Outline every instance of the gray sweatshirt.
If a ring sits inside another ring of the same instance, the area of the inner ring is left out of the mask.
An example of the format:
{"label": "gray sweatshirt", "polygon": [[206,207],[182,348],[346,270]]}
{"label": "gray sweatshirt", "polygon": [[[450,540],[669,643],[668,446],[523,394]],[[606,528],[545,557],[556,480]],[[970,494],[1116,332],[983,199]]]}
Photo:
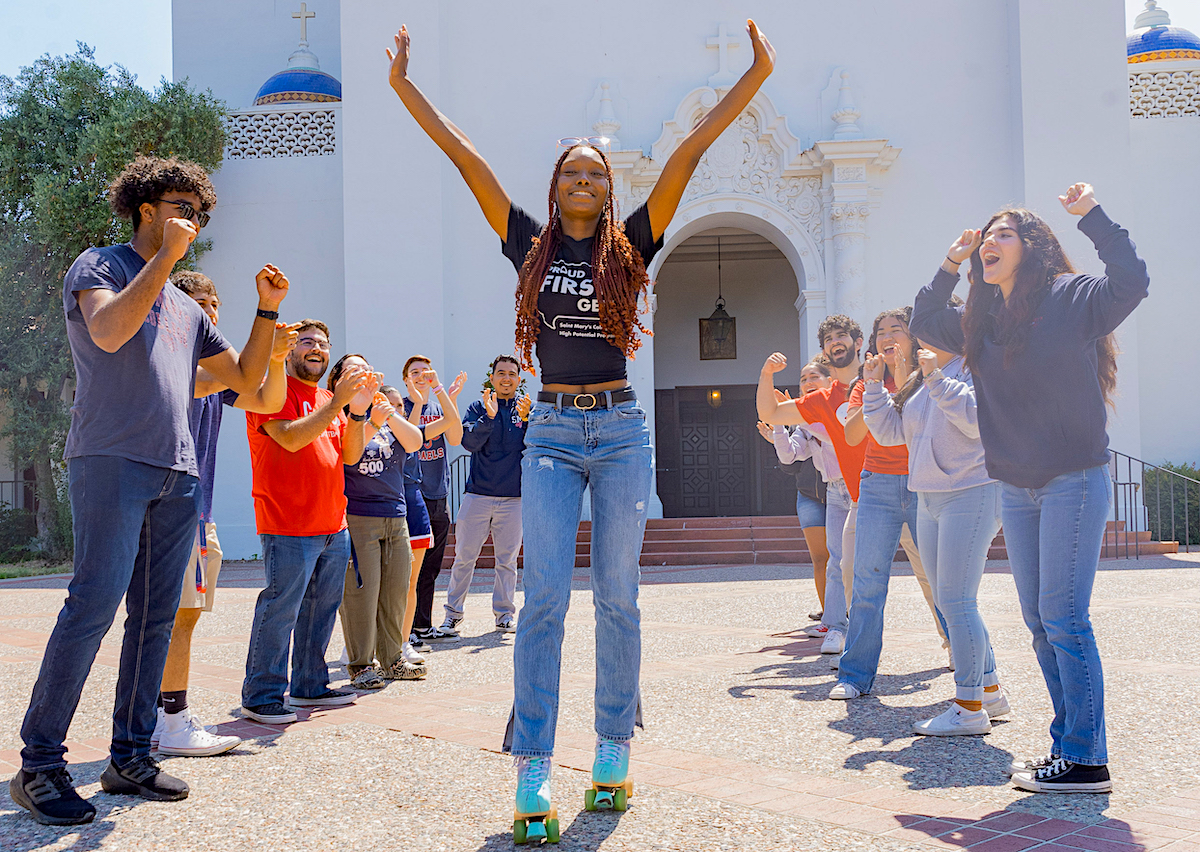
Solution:
{"label": "gray sweatshirt", "polygon": [[883,384],[878,382],[865,385],[863,400],[864,419],[871,433],[879,444],[887,446],[906,444],[909,452],[909,490],[916,492],[946,492],[978,486],[992,481],[987,474],[977,418],[975,394],[971,377],[961,357],[956,357],[944,367],[930,375],[904,406],[903,415],[897,413]]}

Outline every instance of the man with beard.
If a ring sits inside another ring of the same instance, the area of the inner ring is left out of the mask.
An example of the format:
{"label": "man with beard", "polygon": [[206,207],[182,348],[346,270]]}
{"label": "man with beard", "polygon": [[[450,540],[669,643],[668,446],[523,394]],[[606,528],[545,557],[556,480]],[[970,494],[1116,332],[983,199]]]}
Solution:
{"label": "man with beard", "polygon": [[852,564],[843,565],[845,548],[842,533],[851,510],[858,497],[859,481],[865,454],[865,442],[855,445],[848,444],[845,435],[845,418],[850,387],[857,378],[863,336],[859,325],[846,315],[827,316],[818,327],[818,341],[830,364],[833,381],[830,387],[817,389],[794,401],[774,388],[774,374],[787,366],[786,357],[777,351],[767,359],[760,374],[756,398],[759,417],[765,423],[775,425],[806,425],[817,423],[824,425],[833,443],[842,477],[828,482],[826,510],[827,541],[830,555],[826,570],[826,591],[821,624],[810,633],[814,638],[824,637],[821,653],[840,654],[843,649],[847,623],[847,601],[842,569],[852,570]]}
{"label": "man with beard", "polygon": [[[332,393],[317,385],[329,366],[329,328],[321,321],[306,319],[299,322],[297,344],[287,363],[287,396],[278,414],[247,414],[247,429],[252,461],[256,521],[262,544],[267,583],[256,602],[242,694],[242,712],[248,717],[268,725],[296,722],[295,706],[338,706],[354,702],[354,692],[329,689],[325,654],[343,592],[344,575],[350,556],[350,539],[346,523],[343,464],[357,464],[363,452],[368,407],[379,385],[379,376],[358,365],[346,368]],[[289,706],[284,704],[289,644],[294,632]],[[349,421],[342,412],[348,405]]]}
{"label": "man with beard", "polygon": [[517,398],[520,381],[520,366],[512,355],[500,355],[492,363],[489,377],[492,389],[484,389],[481,400],[471,403],[463,420],[462,447],[471,453],[470,470],[463,500],[457,515],[455,527],[455,556],[445,606],[446,618],[439,630],[444,635],[457,636],[464,620],[464,606],[479,555],[490,533],[493,541],[495,560],[495,573],[492,605],[496,631],[515,633],[517,562],[522,540],[521,492],[521,464],[528,415],[533,401],[525,394]]}

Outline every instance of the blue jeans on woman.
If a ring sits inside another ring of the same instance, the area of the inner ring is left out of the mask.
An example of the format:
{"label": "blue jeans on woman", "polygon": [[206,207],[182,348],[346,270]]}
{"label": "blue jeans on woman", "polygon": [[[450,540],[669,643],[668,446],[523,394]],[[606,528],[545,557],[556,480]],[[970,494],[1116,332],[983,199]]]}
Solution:
{"label": "blue jeans on woman", "polygon": [[983,701],[984,687],[996,684],[995,661],[988,633],[978,608],[977,597],[990,546],[1000,527],[1000,483],[990,482],[979,486],[946,492],[920,492],[917,525],[921,556],[939,611],[946,620],[955,668],[956,698],[966,701]]}
{"label": "blue jeans on woman", "polygon": [[[917,531],[917,495],[908,489],[908,474],[885,474],[864,470],[861,475],[855,542],[852,597],[845,648],[839,664],[838,682],[853,684],[863,694],[870,692],[876,675],[882,648],[883,618],[892,564],[899,545],[903,526],[908,523],[910,531]],[[922,542],[917,535],[918,550]]]}
{"label": "blue jeans on woman", "polygon": [[294,645],[291,670],[290,694],[296,697],[315,698],[330,689],[325,655],[342,598],[352,541],[346,528],[334,534],[310,536],[261,535],[267,584],[257,598],[248,650],[245,679],[242,690],[242,706],[251,708],[283,702],[285,689],[289,686],[287,670],[290,645]]}
{"label": "blue jeans on woman", "polygon": [[639,561],[653,475],[653,450],[644,409],[634,400],[609,408],[581,409],[538,402],[530,413],[522,462],[522,483],[525,597],[517,628],[514,653],[514,702],[510,749],[515,756],[545,757],[553,754],[559,702],[561,650],[575,564],[577,534],[585,486],[591,493],[591,581],[596,622],[595,730],[603,739],[630,741],[638,720],[641,644],[638,600]]}
{"label": "blue jeans on woman", "polygon": [[23,768],[29,772],[64,766],[64,741],[94,659],[124,596],[127,616],[121,650],[113,718],[112,761],[119,767],[148,752],[156,718],[155,706],[186,569],[196,539],[199,502],[198,478],[183,472],[109,456],[86,456],[68,459],[69,492],[73,524],[74,572],[65,601],[44,653],[41,668],[21,731]]}
{"label": "blue jeans on woman", "polygon": [[1076,764],[1107,765],[1103,672],[1090,618],[1090,601],[1112,499],[1112,485],[1107,465],[1057,476],[1041,488],[1029,489],[1002,483],[1002,515],[1006,545],[1025,623],[1032,633],[1033,647],[1047,685],[1055,715],[1050,727],[1052,753]]}

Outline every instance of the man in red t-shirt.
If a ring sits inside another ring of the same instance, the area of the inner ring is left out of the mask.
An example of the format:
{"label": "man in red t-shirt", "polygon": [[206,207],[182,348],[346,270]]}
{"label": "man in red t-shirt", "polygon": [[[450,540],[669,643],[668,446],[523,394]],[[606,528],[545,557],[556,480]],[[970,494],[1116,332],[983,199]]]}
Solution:
{"label": "man in red t-shirt", "polygon": [[760,374],[756,399],[759,418],[767,424],[782,425],[822,423],[834,445],[842,477],[828,482],[826,509],[826,529],[830,556],[826,570],[826,591],[821,625],[810,629],[809,636],[824,638],[821,653],[840,654],[844,647],[848,606],[846,587],[843,581],[843,568],[852,571],[852,561],[842,557],[847,548],[842,535],[849,514],[857,498],[865,446],[847,443],[844,425],[848,388],[858,376],[859,362],[858,354],[863,342],[861,327],[845,314],[825,317],[818,329],[818,341],[830,364],[833,382],[829,388],[817,389],[794,401],[774,389],[774,374],[786,368],[787,358],[777,351],[767,359]]}
{"label": "man in red t-shirt", "polygon": [[[247,429],[253,469],[253,493],[258,531],[261,537],[267,582],[256,603],[242,694],[243,714],[257,721],[274,725],[296,721],[297,715],[284,703],[290,638],[294,635],[289,702],[291,706],[328,706],[352,703],[356,693],[330,689],[325,654],[342,597],[346,566],[350,558],[350,537],[346,527],[343,464],[357,464],[363,452],[366,413],[380,378],[359,366],[350,366],[341,374],[333,393],[317,386],[329,365],[329,330],[323,322],[305,319],[298,325],[298,342],[287,363],[287,395],[283,408],[275,414],[246,413]],[[342,412],[348,405],[349,421]]]}

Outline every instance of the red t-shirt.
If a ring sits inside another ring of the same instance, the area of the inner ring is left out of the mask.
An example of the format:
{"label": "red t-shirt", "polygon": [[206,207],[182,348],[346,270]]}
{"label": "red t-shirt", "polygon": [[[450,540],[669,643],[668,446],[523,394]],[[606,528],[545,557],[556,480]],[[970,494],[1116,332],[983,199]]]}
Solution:
{"label": "red t-shirt", "polygon": [[[863,443],[866,447],[863,469],[876,473],[896,475],[905,475],[909,474],[907,446],[903,444],[895,446],[881,446],[869,431]],[[860,382],[856,386],[849,399],[849,408],[862,408],[864,384]],[[892,377],[887,375],[884,382],[885,387],[889,392],[894,394],[896,390]]]}
{"label": "red t-shirt", "polygon": [[824,425],[833,443],[843,478],[853,501],[858,501],[860,476],[863,465],[865,442],[854,447],[846,443],[843,422],[838,417],[838,408],[846,402],[846,386],[834,379],[830,388],[814,390],[794,402],[807,423],[820,423]]}
{"label": "red t-shirt", "polygon": [[286,450],[262,429],[263,424],[272,420],[295,420],[308,415],[332,399],[332,393],[322,388],[311,386],[288,375],[286,400],[282,409],[274,414],[246,413],[247,431],[252,463],[253,479],[252,489],[258,534],[298,536],[330,535],[346,528],[342,441],[347,422],[341,411],[314,441],[294,453]]}

